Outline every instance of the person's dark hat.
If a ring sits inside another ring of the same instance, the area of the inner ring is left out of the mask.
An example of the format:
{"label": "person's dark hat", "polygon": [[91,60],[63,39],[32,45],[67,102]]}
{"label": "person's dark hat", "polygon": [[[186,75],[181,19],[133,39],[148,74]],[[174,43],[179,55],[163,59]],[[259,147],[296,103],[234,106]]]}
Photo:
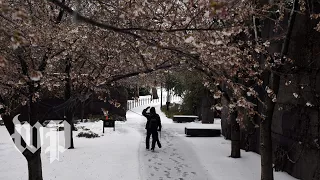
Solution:
{"label": "person's dark hat", "polygon": [[150,113],[155,114],[156,112],[154,107],[151,107],[150,109]]}

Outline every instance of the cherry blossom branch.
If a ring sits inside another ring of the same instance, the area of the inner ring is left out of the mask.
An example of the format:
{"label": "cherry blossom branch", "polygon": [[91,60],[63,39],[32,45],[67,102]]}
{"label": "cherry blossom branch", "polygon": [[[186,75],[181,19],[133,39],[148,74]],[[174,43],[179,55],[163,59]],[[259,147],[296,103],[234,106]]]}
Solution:
{"label": "cherry blossom branch", "polygon": [[45,70],[47,63],[47,61],[49,58],[48,54],[52,51],[50,50],[52,49],[48,48],[43,57],[39,67],[38,70],[42,72]]}
{"label": "cherry blossom branch", "polygon": [[148,65],[147,65],[145,57],[141,54],[139,49],[136,47],[134,47],[130,42],[130,45],[135,52],[140,56],[140,58],[146,69],[147,71],[149,69]]}
{"label": "cherry blossom branch", "polygon": [[155,32],[159,33],[168,32],[190,31],[205,31],[220,30],[233,27],[242,26],[240,25],[235,25],[219,27],[211,28],[212,27],[206,28],[184,28],[170,29],[164,30],[158,29],[150,29],[138,27],[124,28],[122,28],[114,26],[100,22],[94,20],[84,16],[73,10],[69,7],[63,3],[62,3],[57,0],[46,0],[58,6],[63,9],[68,13],[75,16],[77,20],[82,22],[96,26],[105,29],[130,35],[136,38],[141,39],[142,39],[142,37],[130,31],[138,31],[151,32],[155,33]]}
{"label": "cherry blossom branch", "polygon": [[[213,83],[215,82],[214,73],[213,75],[212,71],[207,71],[203,68],[199,66],[195,66],[194,68],[199,71],[203,73],[207,76],[213,81]],[[220,88],[220,85],[215,86],[217,87],[217,89],[221,91],[222,92],[223,92],[222,94],[226,99],[228,102],[231,102],[231,98],[230,97],[226,91],[225,92],[221,86]]]}
{"label": "cherry blossom branch", "polygon": [[254,35],[256,43],[258,43],[258,33],[257,30],[258,32],[257,25],[256,24],[257,20],[255,16],[253,16],[253,20],[254,30]]}
{"label": "cherry blossom branch", "polygon": [[108,82],[107,84],[113,82],[123,79],[139,75],[140,74],[150,73],[158,70],[166,69],[176,66],[180,65],[180,63],[176,63],[176,64],[165,65],[156,67],[153,69],[149,69],[141,71],[133,72],[121,75],[117,75],[112,77],[111,78]]}
{"label": "cherry blossom branch", "polygon": [[93,25],[98,27],[116,32],[117,32],[129,35],[135,37],[133,38],[143,39],[142,37],[136,34],[120,28],[110,25],[99,22],[96,21],[86,17],[74,11],[69,7],[63,3],[62,3],[57,0],[46,0],[50,2],[51,2],[56,5],[63,9],[68,13],[75,16],[77,20],[85,23]]}
{"label": "cherry blossom branch", "polygon": [[123,30],[130,31],[143,31],[148,32],[163,33],[167,32],[168,33],[174,32],[189,31],[217,31],[230,28],[236,27],[240,27],[240,24],[239,26],[235,25],[236,26],[223,26],[212,28],[213,27],[203,28],[185,28],[167,29],[163,30],[159,29],[149,29],[136,27],[128,28],[123,28]]}
{"label": "cherry blossom branch", "polygon": [[[62,18],[64,14],[64,9],[61,9],[56,20],[56,22],[57,24],[61,22],[62,20]],[[63,1],[61,3],[65,4],[65,0],[61,0]]]}
{"label": "cherry blossom branch", "polygon": [[158,67],[163,65],[170,60],[166,60],[164,61],[156,66],[158,66]]}
{"label": "cherry blossom branch", "polygon": [[196,59],[199,58],[198,55],[191,54],[178,49],[179,48],[161,46],[158,42],[154,41],[149,41],[142,37],[142,36],[130,31],[135,31],[156,32],[168,32],[187,31],[185,30],[192,31],[192,30],[199,31],[205,31],[220,30],[226,28],[231,28],[226,26],[215,28],[183,28],[179,29],[161,30],[146,29],[140,28],[121,28],[107,24],[102,23],[86,17],[73,10],[69,7],[62,3],[57,0],[46,0],[62,8],[68,13],[75,16],[78,21],[92,25],[100,28],[105,29],[124,34],[126,34],[132,37],[140,40],[148,45],[157,47],[164,50],[168,50],[172,52],[175,52],[184,56],[192,59]]}
{"label": "cherry blossom branch", "polygon": [[2,14],[0,14],[0,18],[1,17],[12,24],[16,26],[18,25],[13,21],[6,17]]}
{"label": "cherry blossom branch", "polygon": [[295,20],[296,15],[295,10],[296,9],[298,5],[298,1],[296,0],[293,3],[292,11],[291,11],[288,24],[288,28],[284,42],[282,47],[281,54],[281,61],[283,64],[284,59],[283,57],[287,54],[289,46],[291,36],[293,29],[293,27]]}
{"label": "cherry blossom branch", "polygon": [[20,63],[20,65],[22,69],[22,74],[27,76],[28,74],[28,66],[26,62],[22,56],[21,57],[22,51],[21,53],[22,49],[20,48],[18,48],[16,52],[17,52],[17,56]]}

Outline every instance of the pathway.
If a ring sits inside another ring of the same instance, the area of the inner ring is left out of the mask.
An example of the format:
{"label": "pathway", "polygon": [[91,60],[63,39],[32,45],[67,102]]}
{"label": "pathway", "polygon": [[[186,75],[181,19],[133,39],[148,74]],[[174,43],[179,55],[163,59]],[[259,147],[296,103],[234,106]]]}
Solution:
{"label": "pathway", "polygon": [[138,130],[143,137],[140,143],[139,154],[140,165],[141,178],[147,180],[212,180],[201,165],[195,154],[193,150],[183,138],[183,124],[174,124],[171,119],[166,118],[163,113],[159,112],[160,110],[160,106],[156,104],[157,113],[159,113],[161,117],[163,125],[163,130],[161,136],[161,142],[163,146],[160,150],[157,146],[155,152],[150,151],[145,148],[145,131],[144,127],[146,119],[140,115],[144,107],[137,107],[127,114],[128,119],[127,124],[129,124],[133,127]]}

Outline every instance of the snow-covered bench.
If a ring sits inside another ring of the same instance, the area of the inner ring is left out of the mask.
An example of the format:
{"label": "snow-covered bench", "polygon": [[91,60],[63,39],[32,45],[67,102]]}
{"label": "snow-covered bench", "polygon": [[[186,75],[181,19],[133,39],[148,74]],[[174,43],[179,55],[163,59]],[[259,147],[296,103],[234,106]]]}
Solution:
{"label": "snow-covered bench", "polygon": [[185,126],[185,134],[188,136],[200,136],[213,137],[220,136],[221,134],[221,130],[213,126],[215,125],[205,124],[194,124],[190,125],[189,124],[186,128]]}
{"label": "snow-covered bench", "polygon": [[192,122],[196,120],[197,118],[198,120],[198,116],[190,115],[174,115],[173,117],[173,121],[176,122],[180,123],[185,122]]}

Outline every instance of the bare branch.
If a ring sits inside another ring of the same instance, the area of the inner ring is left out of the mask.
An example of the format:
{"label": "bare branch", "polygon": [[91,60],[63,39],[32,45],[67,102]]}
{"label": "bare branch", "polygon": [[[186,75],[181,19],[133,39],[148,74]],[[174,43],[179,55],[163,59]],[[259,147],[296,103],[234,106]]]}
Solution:
{"label": "bare branch", "polygon": [[51,51],[50,47],[49,49],[48,47],[47,51],[46,51],[44,56],[43,57],[38,70],[42,72],[45,70],[47,63],[48,57],[49,59],[48,55]]}
{"label": "bare branch", "polygon": [[150,73],[158,70],[171,68],[172,67],[180,65],[180,63],[175,63],[177,64],[172,64],[168,65],[160,66],[154,69],[150,69],[142,71],[133,72],[126,74],[113,76],[108,82],[107,84],[113,82],[123,79],[131,77],[136,76],[143,73]]}
{"label": "bare branch", "polygon": [[56,5],[63,9],[68,13],[75,16],[78,21],[90,24],[101,28],[117,32],[129,35],[139,39],[143,39],[142,37],[136,34],[120,28],[110,25],[95,21],[89,18],[85,17],[74,11],[69,7],[62,3],[57,0],[47,0],[47,1],[51,2]]}

